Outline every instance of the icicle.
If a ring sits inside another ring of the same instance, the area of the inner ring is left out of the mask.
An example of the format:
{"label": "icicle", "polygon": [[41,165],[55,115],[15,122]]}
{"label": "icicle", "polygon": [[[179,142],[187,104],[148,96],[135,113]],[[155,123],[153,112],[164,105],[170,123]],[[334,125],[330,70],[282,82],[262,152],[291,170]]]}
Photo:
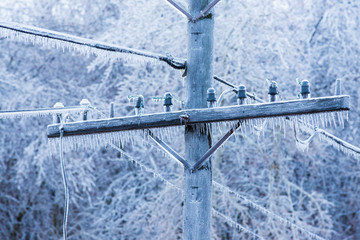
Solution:
{"label": "icicle", "polygon": [[[107,132],[103,133],[89,134],[69,136],[64,136],[64,149],[67,153],[67,151],[84,149],[89,150],[94,150],[99,148],[99,146],[105,146],[109,143],[118,144],[134,144],[136,136],[140,139],[144,139],[146,134],[144,134],[144,130],[130,130],[132,131],[127,131]],[[176,127],[158,128],[152,129],[153,133],[161,138],[161,139],[170,141],[178,136],[183,133],[184,127],[182,126],[174,126]],[[49,144],[51,152],[56,152],[58,142],[58,138],[49,138]]]}
{"label": "icicle", "polygon": [[[127,132],[114,132],[94,134],[79,135],[71,136],[64,136],[63,140],[64,142],[64,151],[78,150],[81,149],[94,150],[99,148],[99,146],[105,146],[109,143],[128,143],[132,142],[135,137],[140,135],[142,131],[140,130],[132,130],[131,133]],[[57,143],[58,138],[54,139],[49,139],[50,149],[57,149],[52,145]]]}
{"label": "icicle", "polygon": [[333,135],[321,129],[317,129],[317,133],[318,132],[320,136],[320,140],[325,141],[336,149],[344,153],[357,159],[360,159],[360,148],[357,147]]}

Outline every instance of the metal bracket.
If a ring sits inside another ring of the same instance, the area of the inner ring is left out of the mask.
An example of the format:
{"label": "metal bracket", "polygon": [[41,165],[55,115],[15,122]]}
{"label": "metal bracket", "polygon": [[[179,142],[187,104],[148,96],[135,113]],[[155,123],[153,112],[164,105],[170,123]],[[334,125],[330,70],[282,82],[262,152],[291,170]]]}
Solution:
{"label": "metal bracket", "polygon": [[212,14],[206,14],[221,0],[214,0],[207,5],[204,9],[205,10],[201,10],[199,14],[195,17],[194,17],[189,13],[182,7],[178,4],[172,0],[167,0],[167,2],[168,2],[174,7],[188,18],[188,20],[194,23],[201,19],[206,18],[211,18],[212,16]]}

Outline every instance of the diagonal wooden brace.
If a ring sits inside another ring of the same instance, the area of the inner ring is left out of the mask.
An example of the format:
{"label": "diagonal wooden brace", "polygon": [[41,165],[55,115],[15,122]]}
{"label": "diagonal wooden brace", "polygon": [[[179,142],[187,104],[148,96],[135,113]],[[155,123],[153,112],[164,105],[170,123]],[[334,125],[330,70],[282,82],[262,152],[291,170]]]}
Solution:
{"label": "diagonal wooden brace", "polygon": [[191,167],[189,163],[174,150],[168,145],[160,139],[154,135],[151,131],[152,130],[147,129],[146,131],[151,138],[152,139],[158,144],[161,149],[167,153],[174,159],[178,161],[184,165],[185,169],[191,169]]}
{"label": "diagonal wooden brace", "polygon": [[232,136],[241,125],[241,124],[240,120],[236,125],[227,132],[215,145],[211,147],[195,165],[191,167],[189,163],[167,144],[157,137],[150,131],[152,130],[146,130],[149,136],[158,144],[161,149],[167,153],[174,159],[178,161],[184,165],[185,169],[189,169],[193,172],[194,172],[200,168],[206,160],[214,154],[217,150],[220,147]]}
{"label": "diagonal wooden brace", "polygon": [[223,145],[236,131],[241,125],[241,124],[240,120],[236,125],[227,132],[215,145],[210,148],[196,164],[192,167],[191,171],[194,172],[199,169],[208,158],[217,151],[217,149]]}
{"label": "diagonal wooden brace", "polygon": [[188,18],[188,20],[193,21],[194,21],[194,20],[193,16],[189,13],[183,8],[178,4],[172,0],[167,0],[167,2],[168,2],[174,7]]}

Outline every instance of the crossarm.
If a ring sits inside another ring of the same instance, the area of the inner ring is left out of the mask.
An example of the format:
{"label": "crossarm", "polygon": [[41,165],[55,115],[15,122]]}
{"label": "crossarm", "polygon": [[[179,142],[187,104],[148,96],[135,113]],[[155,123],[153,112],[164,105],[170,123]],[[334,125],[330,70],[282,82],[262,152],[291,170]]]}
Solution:
{"label": "crossarm", "polygon": [[[203,109],[192,109],[165,113],[145,114],[140,116],[122,117],[81,122],[67,123],[63,125],[64,129],[64,136],[80,135],[98,133],[133,130],[138,130],[152,128],[169,127],[190,124],[206,123],[227,121],[253,119],[258,118],[275,117],[308,114],[337,111],[349,110],[350,106],[350,100],[349,96],[332,96],[330,97],[274,102],[257,104],[241,105]],[[59,137],[59,124],[48,125],[48,138],[54,138]]]}

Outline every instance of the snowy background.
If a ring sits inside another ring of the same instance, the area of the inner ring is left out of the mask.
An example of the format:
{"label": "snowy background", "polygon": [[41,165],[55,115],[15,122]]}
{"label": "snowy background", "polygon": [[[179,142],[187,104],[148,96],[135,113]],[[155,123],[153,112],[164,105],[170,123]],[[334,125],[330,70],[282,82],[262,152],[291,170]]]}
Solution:
{"label": "snowy background", "polygon": [[[213,176],[213,239],[257,239],[254,235],[266,239],[360,239],[360,172],[359,157],[346,154],[316,136],[305,152],[296,148],[293,128],[277,130],[268,129],[261,135],[240,132],[215,154]],[[236,85],[243,84],[260,98],[267,99],[268,80],[278,82],[281,100],[296,99],[299,93],[298,79],[309,79],[313,97],[334,95],[335,79],[343,79],[343,93],[351,96],[350,120],[343,127],[330,127],[327,131],[355,145],[360,146],[359,124],[360,62],[360,1],[324,0],[292,0],[234,1],[222,0],[215,8],[215,40],[214,73]],[[133,142],[125,144],[119,149],[100,146],[93,150],[68,151],[64,155],[69,182],[70,202],[68,229],[68,239],[182,239],[182,201],[183,167],[165,156],[153,146],[144,144],[141,134]],[[128,58],[124,61],[98,58],[7,39],[0,37],[0,110],[28,109],[50,107],[60,101],[66,106],[77,105],[85,97],[104,114],[108,116],[110,103],[115,102],[116,116],[134,115],[133,108],[128,101],[128,95],[144,95],[147,113],[162,111],[162,104],[150,100],[169,91],[180,99],[185,100],[185,84],[180,72],[163,63],[151,62]],[[1,0],[0,5],[1,21],[12,21],[124,46],[186,58],[187,46],[187,20],[163,0],[81,0]],[[64,205],[64,192],[58,154],[50,151],[46,134],[46,126],[52,123],[52,117],[0,119],[0,239],[61,239]],[[183,155],[183,133],[179,131],[166,140]],[[232,105],[236,103],[235,96],[228,95],[221,105]],[[229,88],[214,81],[214,86],[219,94]],[[312,133],[301,132],[300,138],[304,139]],[[221,137],[221,132],[215,132],[214,139]],[[91,117],[96,118],[101,115],[95,111]],[[179,2],[186,6],[185,0]]]}

